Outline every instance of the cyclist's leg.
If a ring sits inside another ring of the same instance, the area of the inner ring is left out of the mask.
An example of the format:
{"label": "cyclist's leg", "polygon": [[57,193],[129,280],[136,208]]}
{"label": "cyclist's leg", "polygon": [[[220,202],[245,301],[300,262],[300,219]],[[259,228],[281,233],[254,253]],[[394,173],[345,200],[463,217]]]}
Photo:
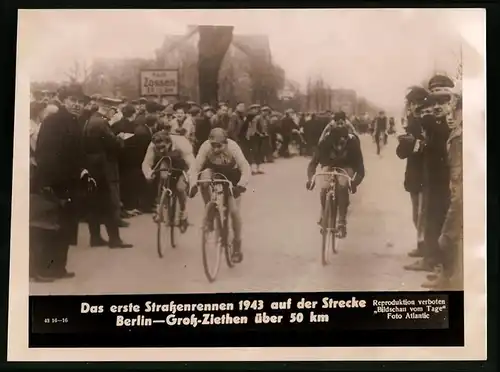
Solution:
{"label": "cyclist's leg", "polygon": [[[241,246],[242,246],[242,241],[241,237],[242,233],[242,224],[243,226],[240,210],[241,212],[241,201],[242,195],[239,195],[237,199],[230,196],[228,200],[228,204],[229,212],[231,217],[233,233],[234,234],[233,241],[233,261],[237,263],[242,261],[243,258]],[[232,182],[233,186],[237,184],[241,177],[241,173],[239,170],[235,170],[226,174],[227,178]]]}
{"label": "cyclist's leg", "polygon": [[187,182],[185,178],[184,174],[180,174],[177,179],[176,186],[177,197],[179,205],[179,218],[182,222],[187,220],[186,206],[187,198],[186,187],[187,189]]}
{"label": "cyclist's leg", "polygon": [[[346,227],[347,221],[347,215],[349,203],[349,183],[346,178],[341,176],[337,176],[337,183],[338,187],[337,192],[338,219],[338,227],[339,233],[341,237],[345,237],[347,233]],[[353,168],[344,168],[347,173],[352,178],[354,174]]]}
{"label": "cyclist's leg", "polygon": [[[319,177],[318,178],[319,182],[320,194],[320,203],[321,207],[320,212],[320,217],[317,224],[321,225],[322,221],[323,213],[323,211],[325,207],[327,191],[329,186],[329,181],[327,177],[323,176]],[[322,166],[320,170],[320,172],[327,172],[331,171],[331,167],[326,166]]]}
{"label": "cyclist's leg", "polygon": [[[202,196],[203,202],[204,200],[205,206],[210,200],[210,189],[208,184],[201,184],[200,187],[200,192]],[[213,173],[211,169],[209,168],[205,168],[200,175],[199,179],[202,180],[208,180],[212,178]]]}

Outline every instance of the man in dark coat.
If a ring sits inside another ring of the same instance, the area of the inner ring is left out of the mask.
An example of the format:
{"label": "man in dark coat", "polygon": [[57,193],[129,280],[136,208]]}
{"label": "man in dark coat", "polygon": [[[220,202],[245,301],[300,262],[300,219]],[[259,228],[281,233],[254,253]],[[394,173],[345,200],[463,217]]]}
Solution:
{"label": "man in dark coat", "polygon": [[78,118],[83,107],[84,95],[81,86],[73,85],[62,88],[58,96],[62,103],[57,112],[50,115],[42,122],[38,136],[35,157],[37,163],[34,189],[44,202],[52,205],[51,236],[48,240],[46,236],[40,238],[45,241],[39,246],[40,251],[37,260],[37,277],[51,279],[72,278],[75,274],[66,270],[69,246],[76,244],[77,240],[79,214],[77,202],[83,188],[92,188],[96,184],[83,165],[81,150],[81,128],[78,124]]}
{"label": "man in dark coat", "polygon": [[423,197],[422,193],[423,187],[423,153],[419,149],[419,144],[424,141],[424,136],[421,121],[421,109],[429,95],[428,91],[422,87],[415,86],[411,88],[406,97],[407,104],[409,109],[409,114],[407,118],[406,134],[398,136],[399,144],[395,152],[399,158],[407,160],[404,183],[405,190],[410,193],[412,204],[412,210],[413,222],[417,231],[417,248],[409,253],[409,257],[422,257],[424,250],[423,246],[424,242],[423,234],[422,213],[422,209]]}
{"label": "man in dark coat", "polygon": [[119,230],[120,218],[119,177],[118,158],[119,150],[124,147],[123,135],[117,136],[113,133],[109,124],[107,114],[111,106],[116,103],[111,99],[102,96],[98,102],[98,111],[93,114],[84,129],[83,138],[83,148],[85,155],[85,162],[89,170],[97,182],[97,188],[89,203],[89,225],[91,229],[91,246],[100,246],[106,244],[100,234],[100,223],[105,224],[109,237],[109,248],[128,248],[133,246],[123,242],[120,237]]}
{"label": "man in dark coat", "polygon": [[194,153],[196,154],[203,143],[208,139],[210,132],[212,128],[212,119],[216,111],[210,106],[205,106],[203,109],[203,116],[196,119],[195,124],[195,138]]}
{"label": "man in dark coat", "polygon": [[140,181],[142,176],[141,165],[142,161],[141,154],[138,152],[135,134],[136,123],[133,121],[135,113],[135,108],[130,104],[126,104],[122,109],[122,118],[111,127],[114,134],[118,135],[122,132],[133,136],[124,141],[124,148],[120,150],[118,162],[119,163],[120,185],[120,190],[121,198],[126,215],[136,215],[140,213],[138,210],[138,195],[136,187]]}

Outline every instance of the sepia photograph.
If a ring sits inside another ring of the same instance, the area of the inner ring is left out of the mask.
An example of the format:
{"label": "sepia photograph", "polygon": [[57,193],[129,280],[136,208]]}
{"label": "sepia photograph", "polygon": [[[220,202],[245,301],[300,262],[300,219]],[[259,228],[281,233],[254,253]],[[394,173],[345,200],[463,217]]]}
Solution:
{"label": "sepia photograph", "polygon": [[370,9],[44,9],[18,10],[14,151],[13,158],[9,317],[9,361],[200,360],[401,360],[476,359],[486,357],[485,208],[485,11],[481,9]]}
{"label": "sepia photograph", "polygon": [[30,82],[29,292],[34,295],[57,295],[246,292],[463,290],[462,82],[464,52],[469,55],[468,71],[481,73],[483,59],[454,29],[443,27],[442,10],[351,10],[321,12],[272,10],[106,11],[53,10],[25,11],[25,15],[40,32],[32,37],[29,66]]}

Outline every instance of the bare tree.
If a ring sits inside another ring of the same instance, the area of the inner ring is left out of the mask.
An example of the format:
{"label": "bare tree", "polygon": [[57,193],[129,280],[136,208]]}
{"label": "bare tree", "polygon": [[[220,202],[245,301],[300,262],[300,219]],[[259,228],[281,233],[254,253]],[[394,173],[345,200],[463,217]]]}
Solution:
{"label": "bare tree", "polygon": [[90,80],[91,74],[91,67],[84,61],[81,62],[75,59],[72,65],[66,72],[66,75],[71,83],[77,83],[85,85]]}

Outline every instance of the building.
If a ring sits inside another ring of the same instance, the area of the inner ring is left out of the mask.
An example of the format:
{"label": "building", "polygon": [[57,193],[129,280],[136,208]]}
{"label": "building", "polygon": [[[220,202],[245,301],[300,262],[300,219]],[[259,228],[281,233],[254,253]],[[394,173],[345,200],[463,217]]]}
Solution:
{"label": "building", "polygon": [[[273,64],[268,36],[262,35],[234,35],[221,63],[218,80],[218,101],[224,101],[233,105],[240,101],[248,104],[252,103],[271,104],[277,100],[277,91],[281,88],[284,81],[284,71]],[[196,26],[190,26],[185,35],[167,35],[162,45],[156,52],[157,68],[171,68],[179,70],[179,90],[181,99],[188,99],[199,101],[198,50],[199,35]]]}

